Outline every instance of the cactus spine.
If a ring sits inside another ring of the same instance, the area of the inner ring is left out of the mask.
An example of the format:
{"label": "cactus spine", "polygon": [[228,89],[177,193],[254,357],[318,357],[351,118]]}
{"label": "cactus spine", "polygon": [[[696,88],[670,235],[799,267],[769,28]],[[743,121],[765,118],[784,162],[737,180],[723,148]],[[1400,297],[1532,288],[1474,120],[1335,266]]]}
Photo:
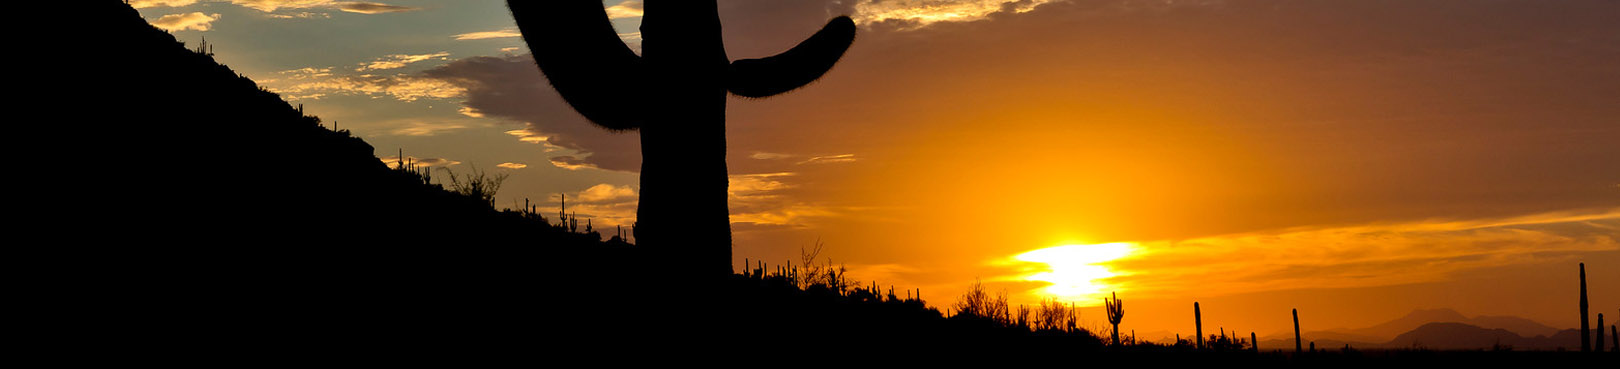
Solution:
{"label": "cactus spine", "polygon": [[855,37],[856,27],[849,17],[837,17],[808,39],[780,54],[766,58],[731,61],[724,47],[716,0],[645,0],[641,28],[643,50],[639,56],[619,39],[600,0],[507,0],[507,4],[540,70],[572,108],[596,125],[615,131],[639,131],[642,157],[636,226],[632,229],[639,245],[658,252],[696,276],[720,278],[732,271],[726,156],[725,115],[728,94],[760,99],[794,90],[819,78],[841,58]]}

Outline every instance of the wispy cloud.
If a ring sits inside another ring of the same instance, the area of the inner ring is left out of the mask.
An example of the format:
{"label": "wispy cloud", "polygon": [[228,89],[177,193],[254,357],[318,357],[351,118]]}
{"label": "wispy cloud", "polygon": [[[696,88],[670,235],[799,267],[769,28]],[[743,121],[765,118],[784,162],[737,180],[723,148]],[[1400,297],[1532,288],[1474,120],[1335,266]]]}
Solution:
{"label": "wispy cloud", "polygon": [[360,72],[371,70],[382,70],[402,68],[410,64],[434,59],[445,60],[450,54],[448,51],[428,54],[395,54],[386,56],[367,63],[362,63],[360,68],[354,70]]}
{"label": "wispy cloud", "polygon": [[528,165],[522,163],[504,162],[496,165],[496,166],[500,168],[511,169],[525,169]]}
{"label": "wispy cloud", "polygon": [[315,99],[337,94],[349,94],[386,96],[402,101],[415,101],[421,99],[448,99],[464,96],[466,89],[442,79],[420,77],[406,74],[384,75],[374,75],[370,74],[346,76],[334,75],[331,67],[319,68],[312,67],[280,72],[290,77],[283,80],[268,80],[258,81],[269,90],[277,93],[290,100]]}
{"label": "wispy cloud", "polygon": [[521,33],[514,28],[500,30],[473,32],[460,34],[453,36],[455,40],[477,40],[486,39],[505,38],[522,37]]}
{"label": "wispy cloud", "polygon": [[518,138],[522,142],[544,145],[544,152],[548,153],[563,149],[563,148],[555,145],[550,142],[552,136],[542,135],[528,129],[519,129],[515,130],[509,130],[504,133]]}
{"label": "wispy cloud", "polygon": [[129,2],[131,6],[137,9],[160,7],[179,7],[188,6],[197,3],[199,0],[134,0]]}
{"label": "wispy cloud", "polygon": [[[417,167],[445,167],[462,164],[461,162],[448,159],[435,157],[431,158],[422,158],[408,155],[404,157],[404,164],[413,165]],[[397,168],[401,163],[401,157],[397,155],[379,157],[379,160],[390,168]]]}
{"label": "wispy cloud", "polygon": [[598,184],[587,189],[578,194],[579,200],[589,202],[596,202],[632,198],[637,195],[633,188],[626,186],[617,186],[609,184]]}
{"label": "wispy cloud", "polygon": [[406,136],[434,136],[443,133],[468,128],[467,124],[456,122],[434,122],[412,121],[401,127],[389,131],[391,135]]}
{"label": "wispy cloud", "polygon": [[164,15],[155,20],[150,21],[151,24],[161,29],[168,31],[179,31],[186,30],[207,31],[211,29],[211,23],[219,18],[220,14],[206,14],[199,12],[191,12],[193,13]]}
{"label": "wispy cloud", "polygon": [[859,24],[867,24],[885,22],[894,22],[911,25],[906,28],[915,28],[939,22],[958,22],[979,20],[999,12],[1023,13],[1054,0],[862,0],[854,5],[856,13],[851,17]]}
{"label": "wispy cloud", "polygon": [[420,8],[384,4],[368,2],[343,2],[338,5],[338,9],[347,12],[366,14],[377,14],[384,13],[403,12],[419,10]]}
{"label": "wispy cloud", "polygon": [[370,14],[390,13],[420,10],[420,8],[393,5],[371,2],[320,0],[231,0],[230,3],[265,12],[274,12],[281,9],[333,9],[351,13]]}
{"label": "wispy cloud", "polygon": [[779,153],[761,152],[756,152],[749,157],[757,160],[769,160],[784,159],[794,157],[794,155],[788,154]]}
{"label": "wispy cloud", "polygon": [[796,164],[821,164],[844,163],[853,162],[857,160],[854,154],[840,154],[838,155],[815,156],[799,162]]}
{"label": "wispy cloud", "polygon": [[549,158],[549,162],[556,167],[570,170],[593,169],[597,169],[597,166],[595,165],[573,156],[557,156]]}

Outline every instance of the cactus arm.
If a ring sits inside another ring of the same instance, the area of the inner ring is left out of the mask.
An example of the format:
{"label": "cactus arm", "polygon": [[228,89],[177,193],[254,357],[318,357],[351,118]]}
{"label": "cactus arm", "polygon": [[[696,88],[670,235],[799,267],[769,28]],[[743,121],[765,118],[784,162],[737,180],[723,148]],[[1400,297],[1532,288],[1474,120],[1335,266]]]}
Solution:
{"label": "cactus arm", "polygon": [[599,0],[508,0],[508,6],[537,64],[550,83],[573,108],[592,122],[602,127],[617,131],[638,129],[645,120],[640,109],[625,109],[625,105],[640,106],[644,71],[641,59],[619,39]]}
{"label": "cactus arm", "polygon": [[851,18],[843,16],[833,19],[821,30],[788,51],[767,58],[737,60],[731,64],[727,81],[727,88],[733,94],[746,97],[761,98],[788,92],[813,82],[827,72],[843,55],[854,40],[856,28]]}

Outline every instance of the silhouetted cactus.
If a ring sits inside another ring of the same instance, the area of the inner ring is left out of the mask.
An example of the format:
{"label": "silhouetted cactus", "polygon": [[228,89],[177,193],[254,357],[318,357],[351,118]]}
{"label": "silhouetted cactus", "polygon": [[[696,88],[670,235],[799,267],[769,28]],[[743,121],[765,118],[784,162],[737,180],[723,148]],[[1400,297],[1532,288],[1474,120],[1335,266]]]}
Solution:
{"label": "silhouetted cactus", "polygon": [[1255,332],[1251,331],[1251,338],[1250,340],[1253,352],[1257,353],[1259,352],[1258,347],[1258,341]]}
{"label": "silhouetted cactus", "polygon": [[1195,315],[1195,331],[1197,339],[1197,343],[1196,348],[1200,349],[1204,349],[1204,341],[1202,333],[1201,318],[1201,313],[1199,303],[1195,301],[1194,305]]}
{"label": "silhouetted cactus", "polygon": [[1294,331],[1296,340],[1296,354],[1302,350],[1301,340],[1302,341],[1299,324],[1297,309],[1293,309],[1292,311],[1294,327]]}
{"label": "silhouetted cactus", "polygon": [[1601,328],[1604,324],[1604,319],[1602,313],[1597,313],[1597,323],[1596,338],[1594,346],[1594,352],[1602,352],[1604,349],[1605,338],[1604,336],[1605,332],[1602,332]]}
{"label": "silhouetted cactus", "polygon": [[1113,333],[1112,338],[1114,346],[1120,346],[1120,341],[1118,331],[1124,314],[1123,310],[1122,303],[1117,297],[1117,292],[1111,292],[1112,298],[1105,298],[1105,307],[1108,320],[1113,325]]}
{"label": "silhouetted cactus", "polygon": [[1591,342],[1591,333],[1588,319],[1589,315],[1587,293],[1586,276],[1584,263],[1580,263],[1579,267],[1580,289],[1579,305],[1581,326],[1581,345],[1583,353],[1592,351]]}
{"label": "silhouetted cactus", "polygon": [[[731,245],[727,198],[725,116],[727,93],[752,98],[768,97],[796,89],[819,78],[839,60],[853,41],[856,28],[850,17],[835,17],[824,28],[790,50],[768,58],[730,61],[723,44],[715,0],[653,1],[645,3],[641,29],[643,55],[639,56],[618,39],[600,0],[507,0],[510,9],[538,65],[551,84],[574,109],[598,126],[615,131],[639,130],[642,146],[641,191],[636,220],[649,222],[635,231],[640,244],[680,259],[671,264],[693,266],[698,274],[720,276],[730,273]],[[694,245],[703,249],[681,250],[676,245]]]}

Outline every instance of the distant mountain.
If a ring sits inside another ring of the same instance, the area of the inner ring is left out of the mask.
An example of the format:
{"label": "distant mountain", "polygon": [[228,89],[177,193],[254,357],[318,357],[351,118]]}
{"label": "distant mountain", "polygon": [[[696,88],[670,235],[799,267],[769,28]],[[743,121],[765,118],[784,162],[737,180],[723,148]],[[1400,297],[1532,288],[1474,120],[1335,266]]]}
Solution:
{"label": "distant mountain", "polygon": [[1393,340],[1379,346],[1386,348],[1420,348],[1446,350],[1466,350],[1489,349],[1500,346],[1520,350],[1541,350],[1578,349],[1580,344],[1579,331],[1574,329],[1560,331],[1550,336],[1524,337],[1504,329],[1490,329],[1462,323],[1429,323],[1398,336]]}
{"label": "distant mountain", "polygon": [[1560,330],[1525,318],[1510,316],[1478,316],[1467,320],[1466,323],[1480,327],[1504,329],[1525,337],[1546,336],[1552,336],[1560,332]]}
{"label": "distant mountain", "polygon": [[1406,333],[1426,324],[1441,322],[1466,322],[1469,318],[1453,310],[1441,308],[1443,309],[1423,309],[1415,310],[1400,318],[1376,325],[1370,327],[1339,331],[1346,334],[1374,338],[1380,341],[1390,339],[1398,335]]}
{"label": "distant mountain", "polygon": [[1400,334],[1393,340],[1384,344],[1385,347],[1408,348],[1422,348],[1448,350],[1489,348],[1495,345],[1505,345],[1516,346],[1523,339],[1518,334],[1502,329],[1489,329],[1461,323],[1428,323],[1408,332]]}
{"label": "distant mountain", "polygon": [[1524,337],[1549,336],[1558,333],[1558,329],[1525,318],[1509,316],[1490,316],[1468,317],[1451,309],[1423,309],[1415,310],[1400,318],[1369,327],[1357,329],[1338,329],[1321,332],[1305,333],[1306,337],[1319,337],[1352,341],[1381,342],[1412,331],[1424,325],[1432,323],[1461,323],[1489,329],[1503,329]]}
{"label": "distant mountain", "polygon": [[[1489,349],[1497,338],[1507,339],[1503,343],[1526,349],[1555,349],[1572,340],[1578,345],[1578,332],[1571,330],[1560,330],[1525,318],[1506,316],[1493,316],[1467,317],[1453,309],[1417,309],[1405,316],[1369,327],[1354,329],[1336,329],[1321,331],[1306,331],[1301,333],[1304,346],[1314,341],[1319,349],[1338,348],[1348,344],[1356,348],[1410,348],[1414,342],[1436,349]],[[1274,349],[1291,350],[1294,346],[1293,332],[1280,332],[1260,338],[1260,347],[1269,350]],[[1484,337],[1489,337],[1491,342],[1480,345]],[[1512,334],[1511,340],[1500,334],[1504,332]],[[1451,338],[1466,333],[1472,336]],[[1564,339],[1558,336],[1562,334],[1570,336]]]}

